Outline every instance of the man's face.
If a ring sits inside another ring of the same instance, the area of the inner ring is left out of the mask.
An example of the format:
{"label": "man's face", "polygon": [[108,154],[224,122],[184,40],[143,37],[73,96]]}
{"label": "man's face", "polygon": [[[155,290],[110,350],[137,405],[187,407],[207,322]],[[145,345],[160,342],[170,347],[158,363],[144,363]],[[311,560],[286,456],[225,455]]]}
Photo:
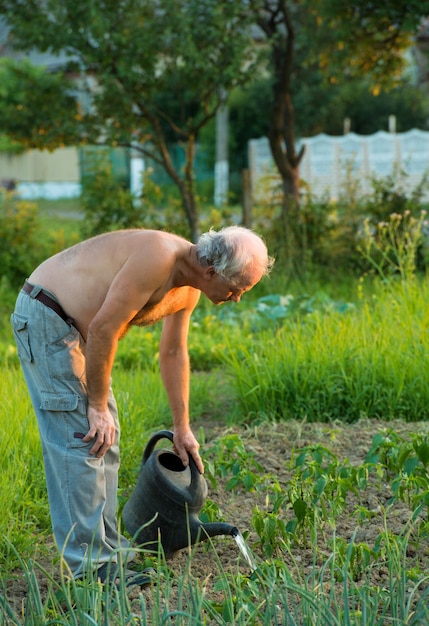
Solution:
{"label": "man's face", "polygon": [[203,292],[214,304],[218,305],[230,301],[239,302],[243,294],[253,288],[262,277],[262,272],[260,268],[251,266],[244,272],[238,280],[234,281],[230,281],[223,278],[214,272],[210,275],[210,279],[206,284],[206,288]]}

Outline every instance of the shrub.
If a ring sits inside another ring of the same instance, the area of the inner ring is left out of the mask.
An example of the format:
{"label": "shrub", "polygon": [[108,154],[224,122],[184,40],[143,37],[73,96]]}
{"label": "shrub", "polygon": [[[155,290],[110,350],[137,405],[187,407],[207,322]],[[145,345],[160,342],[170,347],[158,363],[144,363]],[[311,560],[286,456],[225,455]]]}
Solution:
{"label": "shrub", "polygon": [[12,193],[2,193],[0,197],[0,260],[2,276],[13,287],[20,285],[31,272],[39,260],[40,252],[40,247],[38,239],[38,206],[34,203],[20,200]]}
{"label": "shrub", "polygon": [[[406,172],[396,169],[388,177],[371,180],[372,188],[369,194],[363,195],[360,182],[349,173],[336,201],[326,198],[318,199],[311,194],[311,189],[305,189],[299,211],[284,215],[280,212],[281,194],[267,178],[265,196],[269,201],[264,205],[260,204],[254,227],[265,234],[270,244],[270,251],[289,270],[292,276],[304,276],[317,271],[339,274],[346,272],[361,274],[373,268],[373,264],[367,256],[361,254],[362,243],[367,234],[365,223],[372,230],[376,230],[379,223],[388,223],[392,215],[400,216],[403,225],[410,225],[410,221],[418,221],[425,206],[425,194],[428,188],[428,176],[424,176],[412,189]],[[427,232],[422,232],[423,236],[415,250],[416,267],[424,272],[428,261]]]}
{"label": "shrub", "polygon": [[100,161],[94,168],[90,175],[85,178],[81,200],[85,216],[82,228],[82,236],[89,237],[103,232],[126,228],[135,228],[143,226],[142,209],[134,203],[132,193],[113,177],[111,164]]}

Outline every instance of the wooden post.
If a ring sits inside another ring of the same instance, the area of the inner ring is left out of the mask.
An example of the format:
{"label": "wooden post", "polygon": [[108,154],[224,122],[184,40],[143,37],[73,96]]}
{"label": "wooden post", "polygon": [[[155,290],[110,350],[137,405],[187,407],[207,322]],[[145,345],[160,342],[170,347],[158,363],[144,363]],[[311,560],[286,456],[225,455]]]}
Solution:
{"label": "wooden post", "polygon": [[349,133],[351,129],[351,120],[349,117],[345,117],[343,121],[343,134],[345,135]]}
{"label": "wooden post", "polygon": [[248,228],[251,228],[252,224],[252,194],[251,177],[251,173],[249,169],[242,169],[242,217],[243,225]]}

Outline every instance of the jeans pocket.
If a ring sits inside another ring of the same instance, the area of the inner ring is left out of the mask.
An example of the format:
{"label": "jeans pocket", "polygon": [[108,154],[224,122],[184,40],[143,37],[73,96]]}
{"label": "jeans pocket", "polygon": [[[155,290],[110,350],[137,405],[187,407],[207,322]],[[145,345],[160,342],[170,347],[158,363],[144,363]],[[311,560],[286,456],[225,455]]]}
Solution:
{"label": "jeans pocket", "polygon": [[16,313],[12,313],[11,318],[11,322],[17,347],[18,355],[21,361],[25,360],[26,361],[32,362],[33,358],[28,329],[28,318]]}

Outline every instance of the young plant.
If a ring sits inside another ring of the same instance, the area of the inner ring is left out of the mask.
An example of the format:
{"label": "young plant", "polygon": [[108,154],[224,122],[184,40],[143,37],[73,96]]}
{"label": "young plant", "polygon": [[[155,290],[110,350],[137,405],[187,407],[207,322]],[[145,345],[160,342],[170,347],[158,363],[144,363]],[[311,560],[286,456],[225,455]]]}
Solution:
{"label": "young plant", "polygon": [[223,477],[229,477],[225,487],[226,491],[241,488],[248,492],[255,491],[261,480],[260,476],[264,469],[262,465],[256,460],[254,452],[247,450],[238,434],[230,434],[224,436],[219,439],[207,450],[206,455],[210,459],[207,463],[207,470],[206,475],[215,487],[216,485],[216,476]]}

